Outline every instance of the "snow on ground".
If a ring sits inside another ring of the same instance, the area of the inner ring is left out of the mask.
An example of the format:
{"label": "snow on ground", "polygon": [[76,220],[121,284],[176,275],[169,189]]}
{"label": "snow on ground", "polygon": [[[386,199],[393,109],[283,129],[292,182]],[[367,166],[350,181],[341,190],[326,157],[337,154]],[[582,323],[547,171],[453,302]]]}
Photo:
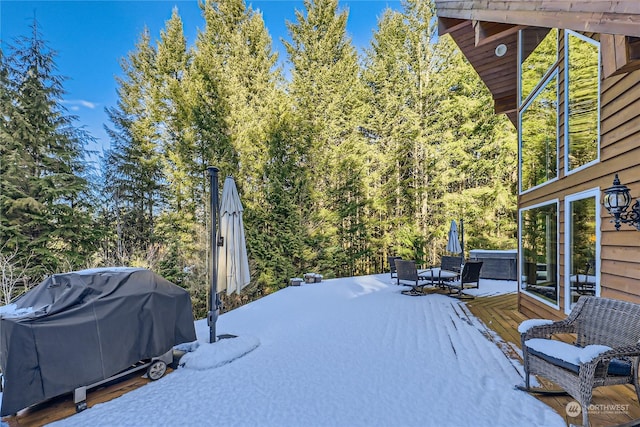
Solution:
{"label": "snow on ground", "polygon": [[[486,338],[479,323],[457,299],[437,294],[414,297],[401,295],[402,286],[396,286],[387,274],[332,280],[286,288],[221,316],[216,324],[218,334],[234,334],[239,337],[208,344],[206,319],[195,322],[200,343],[189,346],[193,349],[183,367],[155,382],[53,424],[57,426],[278,426],[421,426],[565,426],[563,419],[549,407],[525,392],[514,390],[514,385],[524,383],[521,375],[495,344]],[[482,281],[479,292],[495,294],[516,291],[514,282]]]}

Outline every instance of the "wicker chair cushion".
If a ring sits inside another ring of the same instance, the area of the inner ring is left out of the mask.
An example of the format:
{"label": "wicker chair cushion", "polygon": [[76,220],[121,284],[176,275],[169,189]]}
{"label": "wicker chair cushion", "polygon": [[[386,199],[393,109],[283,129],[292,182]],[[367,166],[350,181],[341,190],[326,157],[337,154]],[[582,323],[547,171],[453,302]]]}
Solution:
{"label": "wicker chair cushion", "polygon": [[[558,350],[558,354],[547,354],[528,345],[527,346],[529,353],[555,365],[571,371],[577,374],[579,373],[579,366],[581,354],[584,348],[559,341],[551,340],[534,339],[526,342],[525,344],[531,341],[534,345],[536,341],[540,342],[545,341],[553,345],[551,347]],[[612,359],[609,364],[607,374],[611,376],[627,376],[631,375],[631,363],[618,359]]]}

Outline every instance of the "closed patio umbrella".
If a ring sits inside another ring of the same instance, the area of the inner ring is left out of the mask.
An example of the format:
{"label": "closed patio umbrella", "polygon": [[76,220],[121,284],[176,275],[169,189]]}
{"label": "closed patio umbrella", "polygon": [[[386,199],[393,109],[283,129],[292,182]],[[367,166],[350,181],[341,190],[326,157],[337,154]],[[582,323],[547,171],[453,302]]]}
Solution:
{"label": "closed patio umbrella", "polygon": [[462,249],[459,240],[458,232],[457,227],[455,220],[452,219],[450,229],[448,235],[448,241],[446,249],[449,252],[456,254],[461,253]]}
{"label": "closed patio umbrella", "polygon": [[218,279],[217,288],[218,292],[226,291],[228,296],[235,292],[239,293],[250,281],[250,276],[242,215],[243,210],[234,179],[230,176],[226,176],[220,203],[219,224],[220,236],[223,240],[223,245],[218,247],[218,264],[217,275]]}

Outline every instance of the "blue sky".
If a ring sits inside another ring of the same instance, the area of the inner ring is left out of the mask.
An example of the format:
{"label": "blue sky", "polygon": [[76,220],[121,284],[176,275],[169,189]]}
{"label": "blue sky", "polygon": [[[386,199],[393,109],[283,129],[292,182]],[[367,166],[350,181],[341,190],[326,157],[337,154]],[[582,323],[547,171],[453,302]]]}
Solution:
{"label": "blue sky", "polygon": [[[104,147],[108,148],[110,142],[102,126],[110,124],[104,111],[105,107],[114,107],[117,101],[115,76],[121,75],[120,60],[133,50],[145,25],[150,29],[152,38],[156,41],[170,16],[174,6],[178,7],[184,26],[185,34],[190,44],[194,41],[199,28],[205,28],[197,0],[170,1],[162,0],[122,0],[100,1],[88,0],[44,1],[0,0],[0,41],[3,51],[16,36],[29,34],[31,24],[35,15],[42,33],[50,48],[57,52],[58,74],[67,77],[64,88],[67,93],[63,101],[70,113],[79,116],[76,126],[84,126],[98,141],[96,145],[87,148],[99,151]],[[400,10],[400,0],[340,0],[340,7],[349,9],[347,30],[359,52],[368,47],[378,19],[387,7]],[[303,2],[299,0],[266,0],[244,1],[261,12],[282,63],[286,57],[280,38],[289,39],[285,21],[295,22],[295,10],[304,10]]]}

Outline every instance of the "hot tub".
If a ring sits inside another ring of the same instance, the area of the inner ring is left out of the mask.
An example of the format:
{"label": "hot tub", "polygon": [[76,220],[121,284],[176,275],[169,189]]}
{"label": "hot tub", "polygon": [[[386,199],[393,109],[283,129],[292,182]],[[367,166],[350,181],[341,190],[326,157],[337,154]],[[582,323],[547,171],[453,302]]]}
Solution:
{"label": "hot tub", "polygon": [[483,265],[480,274],[480,278],[502,280],[517,280],[517,250],[493,250],[475,249],[470,251],[470,260],[475,261],[482,261]]}

